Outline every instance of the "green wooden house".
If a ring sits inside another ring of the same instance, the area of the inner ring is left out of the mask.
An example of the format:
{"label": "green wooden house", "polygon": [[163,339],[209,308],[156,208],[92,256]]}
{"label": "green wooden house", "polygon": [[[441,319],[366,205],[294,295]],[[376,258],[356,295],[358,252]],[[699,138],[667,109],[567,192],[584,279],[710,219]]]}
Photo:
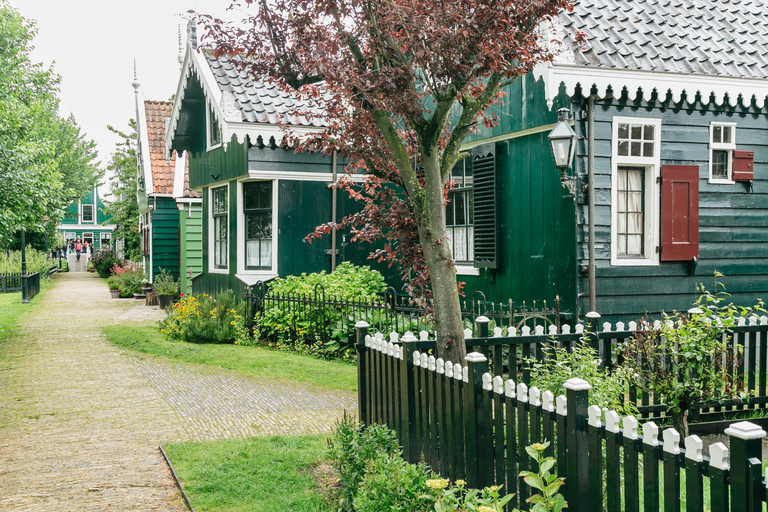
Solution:
{"label": "green wooden house", "polygon": [[67,241],[76,240],[78,236],[81,241],[91,243],[95,250],[104,247],[114,247],[113,233],[115,226],[110,223],[111,217],[104,213],[104,204],[99,196],[98,189],[94,189],[78,202],[72,204],[66,208],[64,216],[58,227],[59,231],[66,237]]}
{"label": "green wooden house", "polygon": [[240,292],[247,286],[276,277],[331,269],[334,255],[339,261],[352,259],[360,263],[371,264],[366,258],[369,248],[348,246],[341,234],[335,249],[329,236],[310,245],[303,240],[317,225],[344,217],[355,205],[343,194],[336,195],[330,186],[336,176],[345,173],[343,160],[314,154],[297,154],[281,144],[284,135],[280,123],[288,123],[298,132],[320,131],[321,127],[289,115],[297,100],[279,91],[274,85],[251,82],[237,71],[227,56],[215,58],[211,52],[198,50],[194,25],[188,28],[187,46],[183,58],[181,75],[166,132],[165,151],[183,152],[188,158],[189,173],[188,188],[201,195],[202,243],[201,273],[192,275],[194,293],[214,293],[229,289]]}
{"label": "green wooden house", "polygon": [[[466,145],[495,169],[483,184],[465,187],[472,195],[474,219],[453,215],[453,222],[464,230],[473,222],[474,253],[465,260],[480,272],[464,277],[468,288],[483,289],[491,299],[562,300],[561,307],[582,316],[593,309],[609,320],[635,320],[647,312],[653,316],[690,309],[700,283],[715,292],[715,272],[735,303],[747,305],[768,296],[768,11],[762,1],[655,2],[640,0],[577,1],[572,13],[564,13],[543,37],[563,43],[552,45],[558,56],[511,85],[497,110],[501,123],[495,128],[481,128]],[[578,138],[573,167],[563,181],[554,166],[547,138],[557,120],[557,109],[566,107]],[[584,46],[573,45],[576,30],[587,35]],[[478,248],[494,248],[479,259]]]}

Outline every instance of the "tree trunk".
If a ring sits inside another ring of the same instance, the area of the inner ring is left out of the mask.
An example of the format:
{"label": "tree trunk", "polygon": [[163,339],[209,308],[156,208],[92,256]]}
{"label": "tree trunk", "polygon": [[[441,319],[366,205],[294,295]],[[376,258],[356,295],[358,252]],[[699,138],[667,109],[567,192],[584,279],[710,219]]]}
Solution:
{"label": "tree trunk", "polygon": [[689,435],[688,416],[688,410],[686,409],[679,412],[674,412],[671,414],[673,426],[681,436],[681,443]]}
{"label": "tree trunk", "polygon": [[449,246],[446,240],[444,185],[440,176],[439,164],[436,159],[424,159],[426,208],[421,210],[414,208],[422,249],[429,272],[434,299],[437,356],[453,363],[465,364],[466,350],[463,335],[463,329],[455,268]]}

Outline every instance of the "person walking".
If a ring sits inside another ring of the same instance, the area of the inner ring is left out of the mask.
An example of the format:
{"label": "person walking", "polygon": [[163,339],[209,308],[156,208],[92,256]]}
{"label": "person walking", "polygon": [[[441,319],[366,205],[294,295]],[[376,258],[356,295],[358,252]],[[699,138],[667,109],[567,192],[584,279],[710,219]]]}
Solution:
{"label": "person walking", "polygon": [[75,242],[74,247],[76,254],[76,258],[78,262],[80,259],[81,254],[82,250],[82,245],[79,236]]}

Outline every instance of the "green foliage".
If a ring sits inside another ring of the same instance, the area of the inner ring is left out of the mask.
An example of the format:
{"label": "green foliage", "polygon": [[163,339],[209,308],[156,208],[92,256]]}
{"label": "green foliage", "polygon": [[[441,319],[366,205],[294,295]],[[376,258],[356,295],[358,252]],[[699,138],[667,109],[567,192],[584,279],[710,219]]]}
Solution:
{"label": "green foliage", "polygon": [[538,472],[523,471],[519,474],[531,488],[539,490],[539,494],[533,495],[526,501],[534,506],[529,509],[533,512],[559,512],[568,506],[562,494],[559,493],[560,487],[565,484],[564,478],[551,473],[556,460],[552,457],[544,457],[544,451],[549,447],[549,441],[542,444],[535,443],[525,448],[528,455],[538,463]]}
{"label": "green foliage", "polygon": [[[39,251],[27,245],[26,252],[26,256],[27,274],[38,272],[43,276],[46,270],[52,265],[52,261],[48,259],[45,252]],[[16,274],[21,275],[21,251],[0,251],[0,273]]]}
{"label": "green foliage", "polygon": [[115,252],[110,248],[103,248],[95,251],[89,260],[89,264],[92,264],[99,276],[103,278],[109,277],[115,264],[119,264],[120,262],[116,256]]}
{"label": "green foliage", "polygon": [[168,271],[161,269],[160,274],[155,277],[153,284],[155,292],[159,295],[175,295],[178,287],[178,283]]}
{"label": "green foliage", "polygon": [[172,339],[177,339],[193,343],[235,343],[242,334],[240,330],[244,329],[242,322],[244,305],[236,301],[234,294],[231,290],[213,297],[203,294],[194,296],[182,295],[180,302],[167,309],[169,314],[161,323],[161,332]]}
{"label": "green foliage", "polygon": [[145,276],[143,268],[137,263],[130,262],[124,265],[117,263],[113,265],[111,272],[118,284],[121,291],[120,297],[129,298],[135,294],[141,292],[141,284]]}
{"label": "green foliage", "polygon": [[695,403],[710,400],[747,398],[747,394],[742,377],[733,372],[734,365],[743,360],[742,347],[736,353],[733,349],[731,329],[738,325],[739,320],[748,318],[757,312],[765,313],[762,301],[751,308],[738,307],[728,303],[727,294],[718,295],[707,292],[702,285],[698,289],[702,292],[695,304],[695,308],[688,315],[676,312],[656,327],[646,320],[640,324],[644,327],[624,343],[622,348],[625,368],[633,375],[634,384],[653,395],[666,404],[676,427],[683,436],[687,435],[687,412]]}
{"label": "green foliage", "polygon": [[434,479],[438,477],[422,462],[418,464],[411,464],[405,461],[397,454],[378,453],[375,457],[367,462],[366,473],[361,482],[356,496],[354,500],[354,509],[358,512],[390,512],[394,511],[421,512],[428,512],[433,510],[434,501],[426,494],[428,490],[427,484],[429,479]]}
{"label": "green foliage", "polygon": [[487,487],[482,490],[465,488],[466,482],[458,479],[453,486],[449,486],[449,479],[434,479],[426,482],[431,492],[424,496],[434,503],[433,509],[437,512],[474,511],[483,512],[504,512],[504,505],[510,501],[514,494],[509,494],[501,498],[499,492],[502,485]]}
{"label": "green foliage", "polygon": [[111,186],[112,200],[107,202],[104,209],[105,213],[112,217],[111,222],[116,225],[114,237],[125,241],[124,249],[126,258],[133,261],[137,261],[141,258],[139,233],[138,229],[139,215],[137,196],[137,158],[136,149],[137,139],[136,124],[134,120],[129,120],[129,130],[126,134],[108,125],[109,130],[119,136],[121,140],[118,144],[110,162],[107,167],[114,176]]}
{"label": "green foliage", "polygon": [[353,504],[357,495],[369,464],[379,455],[390,456],[400,454],[396,433],[385,426],[376,424],[364,426],[353,417],[349,416],[345,413],[343,417],[336,425],[333,438],[329,442],[329,458],[339,475],[339,485],[331,499],[338,504],[340,512],[354,512]]}
{"label": "green foliage", "polygon": [[636,406],[625,399],[632,379],[629,371],[622,366],[609,371],[601,368],[597,352],[585,342],[578,343],[572,352],[566,348],[556,347],[554,342],[543,348],[544,360],[527,359],[531,369],[531,386],[536,386],[542,391],[550,391],[556,396],[567,393],[563,385],[570,378],[578,378],[588,381],[592,386],[589,395],[590,405],[598,405],[604,410],[614,410],[622,416],[637,414]]}
{"label": "green foliage", "polygon": [[107,283],[110,290],[119,290],[120,285],[117,280],[114,276],[110,276],[112,277],[107,278]]}
{"label": "green foliage", "polygon": [[[361,318],[359,313],[351,313],[342,307],[326,307],[321,310],[313,308],[308,304],[294,303],[289,310],[279,305],[259,313],[256,318],[256,331],[260,339],[268,342],[279,348],[314,354],[328,358],[350,357],[354,338],[354,324]],[[331,273],[322,272],[277,279],[269,284],[270,292],[281,295],[298,294],[314,297],[318,284],[322,285],[326,299],[337,298],[343,300],[369,300],[375,297],[385,289],[385,282],[380,273],[366,266],[358,267],[348,262],[343,262]],[[330,326],[332,330],[331,340],[325,343],[312,336],[314,326]]]}

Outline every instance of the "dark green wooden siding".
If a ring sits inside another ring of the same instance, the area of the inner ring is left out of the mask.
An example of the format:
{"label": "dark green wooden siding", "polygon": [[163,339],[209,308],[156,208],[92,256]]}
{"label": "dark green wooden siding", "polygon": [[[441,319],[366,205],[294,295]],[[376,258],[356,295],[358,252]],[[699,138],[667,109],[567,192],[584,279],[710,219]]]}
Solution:
{"label": "dark green wooden siding", "polygon": [[190,272],[193,277],[202,271],[202,213],[200,204],[184,204],[185,209],[179,212],[179,225],[182,236],[180,238],[180,277],[180,289],[184,292],[188,291]]}
{"label": "dark green wooden siding", "polygon": [[[720,280],[735,303],[748,305],[768,296],[768,168],[768,112],[740,107],[730,108],[684,104],[684,108],[669,105],[629,102],[618,100],[597,101],[595,112],[596,226],[597,310],[609,320],[635,320],[646,312],[659,317],[661,311],[688,310],[696,297],[696,286],[702,282],[708,290],[715,290],[714,271],[725,274]],[[661,140],[661,164],[699,165],[700,259],[693,273],[690,265],[684,262],[661,262],[658,266],[638,267],[612,267],[610,263],[611,205],[611,149],[612,121],[614,116],[657,118],[662,119]],[[743,183],[728,185],[709,183],[709,128],[711,122],[736,122],[736,148],[755,151],[755,173],[754,190],[749,192]],[[579,232],[579,258],[585,265],[587,256],[586,227],[582,222]],[[581,312],[586,313],[588,283],[586,274],[580,274]],[[586,141],[581,141],[577,158],[580,172],[586,173]],[[577,132],[586,137],[586,123],[577,123]],[[586,222],[586,206],[579,218]]]}
{"label": "dark green wooden siding", "polygon": [[153,276],[157,276],[162,269],[172,273],[177,280],[179,276],[179,212],[174,199],[170,197],[156,197],[149,200],[153,206],[152,213],[152,270]]}
{"label": "dark green wooden siding", "polygon": [[226,150],[222,146],[211,151],[205,151],[189,152],[189,185],[191,189],[207,186],[213,183],[238,178],[247,174],[247,145],[239,143],[234,134]]}

